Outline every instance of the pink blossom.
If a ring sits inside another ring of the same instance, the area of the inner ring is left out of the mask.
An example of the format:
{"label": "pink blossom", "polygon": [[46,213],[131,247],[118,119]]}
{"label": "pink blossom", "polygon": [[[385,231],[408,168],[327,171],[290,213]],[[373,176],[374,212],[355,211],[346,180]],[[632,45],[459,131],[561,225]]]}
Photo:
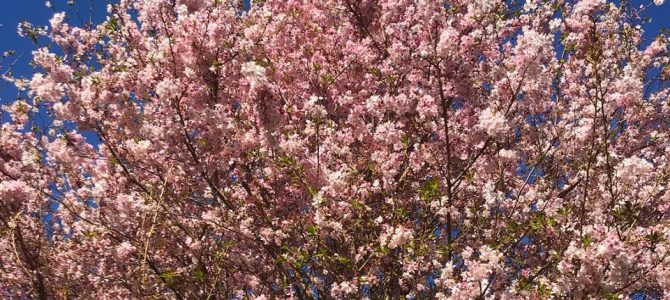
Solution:
{"label": "pink blossom", "polygon": [[37,72],[23,79],[4,72],[2,77],[22,89],[20,99],[2,107],[0,150],[0,298],[37,298],[132,299],[149,297],[191,299],[255,298],[262,299],[359,298],[364,296],[451,299],[599,299],[642,291],[669,292],[670,249],[668,171],[670,160],[669,52],[663,35],[646,45],[644,38],[645,10],[623,9],[609,0],[541,1],[464,1],[388,0],[260,1],[244,12],[233,2],[189,0],[123,0],[110,4],[103,24],[83,24],[58,12],[49,21],[50,29],[19,23],[20,33],[49,47],[32,49]]}
{"label": "pink blossom", "polygon": [[488,134],[494,137],[498,137],[508,132],[509,128],[505,117],[503,113],[496,111],[491,108],[486,108],[488,109],[483,110],[479,116],[479,122],[478,126]]}
{"label": "pink blossom", "polygon": [[241,70],[242,75],[246,78],[250,85],[254,86],[263,84],[267,82],[266,72],[265,68],[257,64],[256,62],[251,61],[243,64]]}

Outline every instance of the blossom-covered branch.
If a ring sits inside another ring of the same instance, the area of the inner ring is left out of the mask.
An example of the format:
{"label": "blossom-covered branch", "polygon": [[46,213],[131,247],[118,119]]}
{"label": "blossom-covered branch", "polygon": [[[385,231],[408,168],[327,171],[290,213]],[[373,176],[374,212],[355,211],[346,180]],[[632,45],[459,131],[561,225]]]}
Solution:
{"label": "blossom-covered branch", "polygon": [[123,298],[228,299],[232,298],[509,299],[615,298],[636,293],[668,297],[670,290],[669,165],[669,39],[661,34],[649,44],[642,41],[643,10],[601,0],[500,1],[348,0],[299,1],[269,0],[256,2],[248,12],[236,0],[124,0],[108,6],[108,20],[96,26],[74,26],[63,12],[55,14],[46,28],[21,23],[19,30],[38,45],[32,57],[39,70],[28,80],[7,76],[27,97],[3,108],[11,118],[0,129],[0,296],[24,298]]}

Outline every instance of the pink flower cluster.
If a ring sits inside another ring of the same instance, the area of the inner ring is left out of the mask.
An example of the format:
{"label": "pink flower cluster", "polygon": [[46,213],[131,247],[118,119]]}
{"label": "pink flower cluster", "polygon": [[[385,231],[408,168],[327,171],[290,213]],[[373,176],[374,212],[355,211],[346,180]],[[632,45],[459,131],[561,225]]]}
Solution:
{"label": "pink flower cluster", "polygon": [[250,11],[242,11],[238,0],[122,0],[109,5],[107,20],[96,26],[76,26],[62,13],[55,14],[48,29],[20,23],[20,34],[51,44],[32,53],[38,71],[29,79],[4,77],[24,89],[23,99],[1,109],[8,114],[0,130],[0,298],[81,299],[99,298],[239,299],[394,299],[402,297],[424,299],[590,299],[623,298],[635,292],[670,298],[670,128],[668,36],[660,35],[647,47],[642,38],[643,12],[603,0],[492,1],[488,0],[391,0],[255,1]]}

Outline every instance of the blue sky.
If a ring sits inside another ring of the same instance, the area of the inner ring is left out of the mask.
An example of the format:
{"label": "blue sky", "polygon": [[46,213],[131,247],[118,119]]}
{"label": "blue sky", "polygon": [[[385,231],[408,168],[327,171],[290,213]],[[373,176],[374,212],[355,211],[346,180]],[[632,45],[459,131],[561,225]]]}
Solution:
{"label": "blue sky", "polygon": [[[93,22],[97,24],[105,20],[106,12],[106,0],[74,0],[74,5],[67,5],[68,0],[51,0],[52,4],[52,8],[47,8],[45,0],[4,0],[0,7],[0,43],[0,55],[5,51],[12,49],[17,52],[12,58],[17,58],[22,55],[21,59],[17,62],[12,70],[15,75],[23,75],[27,77],[34,71],[29,65],[31,58],[31,52],[35,49],[35,45],[27,38],[18,36],[17,31],[17,26],[19,22],[26,21],[30,22],[37,26],[42,26],[47,25],[54,13],[58,12],[65,11],[70,18],[74,18],[71,23],[76,24],[80,24],[77,13],[86,21],[91,14]],[[13,101],[17,95],[17,90],[3,81],[0,81],[0,103],[4,104]],[[14,60],[10,59],[3,62],[3,67],[0,72],[5,72],[6,63]],[[244,0],[246,6],[248,6],[250,0]]]}
{"label": "blue sky", "polygon": [[[9,0],[3,2],[0,7],[0,49],[0,53],[11,49],[17,51],[14,56],[4,61],[1,72],[5,72],[7,63],[23,55],[15,65],[12,72],[16,75],[20,75],[29,76],[33,71],[29,64],[31,57],[31,52],[35,50],[35,46],[29,39],[21,37],[17,34],[17,26],[19,22],[28,21],[36,25],[42,26],[47,25],[49,20],[55,12],[64,11],[74,14],[79,11],[83,18],[88,19],[89,13],[89,0],[76,0],[74,5],[67,5],[67,0],[53,0],[53,8],[47,8],[44,0]],[[12,102],[16,98],[17,90],[3,81],[0,84],[0,103]],[[92,0],[95,4],[93,10],[93,21],[99,23],[105,19],[106,7],[106,1],[96,0]]]}
{"label": "blue sky", "polygon": [[[84,19],[88,19],[90,3],[94,3],[92,10],[93,22],[98,23],[105,19],[105,8],[107,1],[99,0],[74,0],[74,5],[67,5],[68,0],[52,0],[53,8],[47,8],[44,0],[5,0],[0,9],[0,53],[13,48],[16,52],[15,58],[22,54],[22,58],[18,61],[13,70],[14,74],[29,76],[33,71],[29,64],[32,52],[36,47],[26,38],[19,37],[17,33],[17,24],[22,21],[28,21],[36,25],[42,26],[47,24],[54,12],[66,11],[69,16],[76,16],[77,10]],[[670,27],[670,1],[659,7],[653,5],[651,0],[634,0],[630,2],[636,6],[643,5],[648,7],[646,15],[652,18],[652,22],[645,26],[645,41],[648,42],[652,40],[661,28]],[[0,81],[0,103],[12,102],[18,94],[15,88]],[[244,0],[247,6],[250,0]],[[73,23],[78,24],[76,18]]]}

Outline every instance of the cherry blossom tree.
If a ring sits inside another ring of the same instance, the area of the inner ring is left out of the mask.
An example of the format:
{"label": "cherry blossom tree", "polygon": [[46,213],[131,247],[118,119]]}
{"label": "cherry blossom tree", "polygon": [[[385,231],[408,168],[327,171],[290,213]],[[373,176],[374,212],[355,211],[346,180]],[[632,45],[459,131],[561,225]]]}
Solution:
{"label": "cherry blossom tree", "polygon": [[634,293],[670,298],[670,106],[668,37],[660,35],[647,46],[642,40],[645,10],[603,0],[453,1],[407,0],[269,0],[255,2],[248,12],[235,0],[124,0],[108,6],[108,20],[96,26],[74,26],[63,12],[55,14],[46,30],[23,23],[42,44],[32,55],[38,71],[28,79],[6,77],[27,95],[3,109],[12,117],[0,129],[0,294],[4,298],[36,298],[323,299],[594,299],[626,297]]}

